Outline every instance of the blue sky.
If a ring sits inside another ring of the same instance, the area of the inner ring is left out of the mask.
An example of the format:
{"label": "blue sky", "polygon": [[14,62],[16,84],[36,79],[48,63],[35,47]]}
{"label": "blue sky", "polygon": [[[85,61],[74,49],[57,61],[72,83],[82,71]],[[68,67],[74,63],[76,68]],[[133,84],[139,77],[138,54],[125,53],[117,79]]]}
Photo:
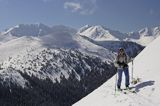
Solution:
{"label": "blue sky", "polygon": [[124,32],[136,31],[142,28],[146,27],[150,27],[159,26],[160,24],[160,0],[0,0],[0,29],[1,31],[5,29],[13,26],[19,24],[43,23],[50,26],[55,25],[60,25],[58,24],[70,26],[74,28],[79,28],[87,24],[92,25],[102,25],[107,27],[111,29],[118,30]]}

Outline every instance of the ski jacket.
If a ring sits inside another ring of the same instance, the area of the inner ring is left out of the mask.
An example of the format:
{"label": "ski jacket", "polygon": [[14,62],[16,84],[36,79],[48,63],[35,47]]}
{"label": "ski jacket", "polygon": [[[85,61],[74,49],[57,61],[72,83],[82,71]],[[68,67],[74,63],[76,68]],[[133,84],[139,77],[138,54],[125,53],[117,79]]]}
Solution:
{"label": "ski jacket", "polygon": [[126,54],[122,56],[118,56],[118,54],[114,63],[115,67],[120,68],[124,68],[129,66],[127,65],[130,61],[130,59],[128,55]]}

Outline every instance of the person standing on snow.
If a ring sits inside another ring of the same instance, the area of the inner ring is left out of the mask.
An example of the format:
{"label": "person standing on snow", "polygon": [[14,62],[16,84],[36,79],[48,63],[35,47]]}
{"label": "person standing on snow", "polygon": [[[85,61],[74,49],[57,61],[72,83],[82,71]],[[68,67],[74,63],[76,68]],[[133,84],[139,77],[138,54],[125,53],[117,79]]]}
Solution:
{"label": "person standing on snow", "polygon": [[115,67],[117,68],[118,73],[118,77],[117,86],[118,90],[121,90],[122,74],[124,71],[125,77],[125,83],[126,89],[129,89],[129,83],[130,85],[129,80],[129,73],[128,66],[129,58],[124,49],[125,48],[120,48],[118,51],[118,55],[117,55],[115,63]]}

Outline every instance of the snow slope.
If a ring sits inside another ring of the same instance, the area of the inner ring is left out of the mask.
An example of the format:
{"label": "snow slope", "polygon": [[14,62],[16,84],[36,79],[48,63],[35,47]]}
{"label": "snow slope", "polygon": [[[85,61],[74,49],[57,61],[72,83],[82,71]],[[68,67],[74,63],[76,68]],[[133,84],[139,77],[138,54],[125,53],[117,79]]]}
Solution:
{"label": "snow slope", "polygon": [[2,44],[9,41],[17,38],[17,37],[10,34],[5,35],[4,33],[0,33],[0,44]]}
{"label": "snow slope", "polygon": [[0,62],[1,62],[9,58],[10,57],[15,56],[13,55],[25,54],[26,51],[29,51],[33,49],[37,49],[41,47],[42,47],[42,45],[41,40],[35,37],[30,37],[24,36],[22,37],[18,37],[20,38],[13,39],[7,42],[0,45]]}
{"label": "snow slope", "polygon": [[79,49],[80,49],[85,52],[89,54],[89,55],[93,54],[91,55],[96,55],[100,57],[101,57],[106,60],[107,59],[111,61],[113,61],[115,58],[115,54],[113,54],[113,52],[108,49],[105,48],[101,46],[97,45],[94,43],[93,43],[86,39],[81,36],[78,35],[72,38],[77,42],[77,43],[79,47]]}
{"label": "snow slope", "polygon": [[[159,102],[160,94],[160,76],[160,67],[159,63],[160,53],[160,37],[159,37],[155,40],[144,49],[134,60],[134,75],[135,79],[137,77],[141,78],[141,82],[131,86],[135,86],[135,91],[136,89],[137,94],[130,93],[128,94],[127,95],[119,92],[117,93],[119,94],[115,95],[114,87],[115,83],[115,76],[113,76],[110,80],[106,82],[101,86],[94,91],[92,93],[85,97],[81,100],[73,105],[74,106],[108,106],[106,105],[113,106],[160,106],[160,100]],[[130,74],[132,66],[130,63]],[[124,87],[124,82],[121,84],[123,85],[122,88]]]}

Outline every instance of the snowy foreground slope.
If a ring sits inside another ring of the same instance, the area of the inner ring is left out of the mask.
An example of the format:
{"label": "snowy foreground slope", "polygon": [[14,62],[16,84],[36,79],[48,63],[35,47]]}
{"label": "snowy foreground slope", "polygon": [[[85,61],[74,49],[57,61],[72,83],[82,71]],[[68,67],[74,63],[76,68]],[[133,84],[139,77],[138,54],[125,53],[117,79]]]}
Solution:
{"label": "snowy foreground slope", "polygon": [[[87,96],[82,99],[78,102],[73,105],[74,106],[160,106],[160,100],[159,102],[160,96],[160,70],[159,60],[160,56],[160,37],[159,37],[155,40],[144,49],[134,60],[134,77],[137,78],[135,77],[141,78],[141,81],[135,85],[131,85],[131,86],[135,86],[136,94],[131,93],[125,94],[119,92],[115,95],[114,87],[115,83],[115,76],[113,76],[110,80],[106,82],[100,87]],[[130,74],[132,66],[130,63]],[[122,88],[124,88],[124,82],[121,84],[123,85]]]}

